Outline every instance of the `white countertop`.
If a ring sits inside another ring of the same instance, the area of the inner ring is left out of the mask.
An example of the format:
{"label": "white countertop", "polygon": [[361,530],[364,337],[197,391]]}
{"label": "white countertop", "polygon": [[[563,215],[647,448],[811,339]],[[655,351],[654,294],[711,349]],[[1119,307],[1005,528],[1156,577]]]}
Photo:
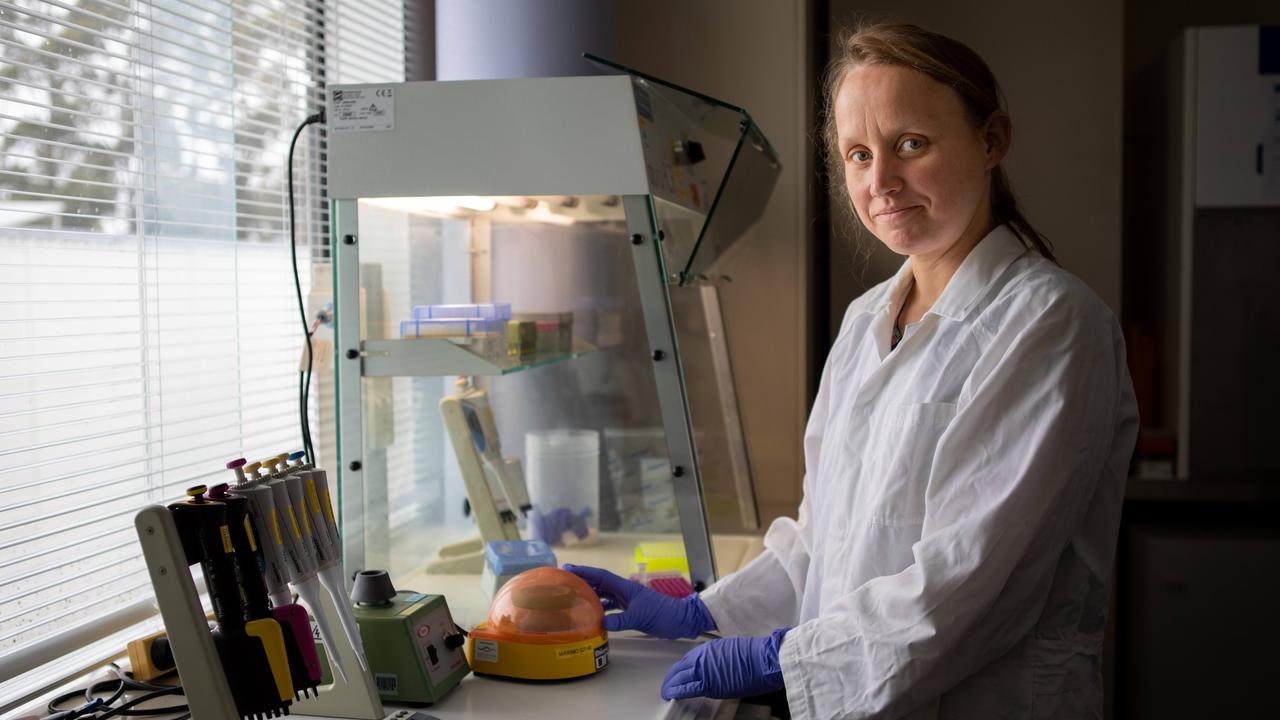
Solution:
{"label": "white countertop", "polygon": [[[713,718],[720,712],[727,712],[731,718],[734,702],[727,706],[717,701],[702,699],[673,702],[662,701],[659,692],[662,680],[670,666],[697,643],[693,641],[669,641],[637,636],[610,636],[610,666],[604,672],[575,680],[552,682],[525,682],[469,675],[438,704],[419,710],[442,720],[479,720],[519,718],[554,720],[569,718],[624,720],[660,720],[671,718]],[[389,715],[400,708],[387,704],[386,710]]]}
{"label": "white countertop", "polygon": [[[440,702],[425,708],[414,708],[393,704],[384,704],[384,713],[389,717],[401,710],[414,711],[443,720],[479,720],[520,718],[526,720],[565,720],[570,717],[585,720],[708,720],[732,718],[737,706],[736,701],[716,701],[703,698],[669,702],[661,699],[659,690],[666,671],[682,655],[696,645],[696,641],[669,641],[640,636],[634,633],[610,635],[610,667],[597,675],[567,681],[530,682],[469,675]],[[43,716],[43,706],[41,702],[8,717],[19,717],[27,713]],[[328,716],[309,716],[294,712],[291,717],[339,720]],[[180,698],[169,697],[156,700],[159,705],[172,704]],[[86,685],[86,677],[69,686]]]}

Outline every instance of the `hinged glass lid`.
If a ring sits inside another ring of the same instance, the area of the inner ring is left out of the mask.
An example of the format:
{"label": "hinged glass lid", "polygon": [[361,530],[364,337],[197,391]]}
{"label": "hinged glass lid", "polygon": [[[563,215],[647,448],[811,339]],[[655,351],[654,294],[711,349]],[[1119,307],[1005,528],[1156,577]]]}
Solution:
{"label": "hinged glass lid", "polygon": [[657,218],[664,237],[664,253],[670,281],[688,286],[712,273],[734,243],[759,219],[780,170],[779,156],[746,110],[586,52],[584,57],[606,69],[631,75],[647,175]]}

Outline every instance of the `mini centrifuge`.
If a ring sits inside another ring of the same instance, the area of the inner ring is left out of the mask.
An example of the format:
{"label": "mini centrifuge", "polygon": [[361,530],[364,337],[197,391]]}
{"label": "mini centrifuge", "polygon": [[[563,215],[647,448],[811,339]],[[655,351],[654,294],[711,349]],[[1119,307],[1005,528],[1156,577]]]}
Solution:
{"label": "mini centrifuge", "polygon": [[486,622],[480,624],[469,634],[466,646],[468,659],[474,673],[533,680],[559,680],[591,675],[605,669],[608,664],[608,641],[603,626],[604,611],[599,599],[584,581],[569,572],[553,567],[540,567],[519,574],[501,587],[494,598]]}

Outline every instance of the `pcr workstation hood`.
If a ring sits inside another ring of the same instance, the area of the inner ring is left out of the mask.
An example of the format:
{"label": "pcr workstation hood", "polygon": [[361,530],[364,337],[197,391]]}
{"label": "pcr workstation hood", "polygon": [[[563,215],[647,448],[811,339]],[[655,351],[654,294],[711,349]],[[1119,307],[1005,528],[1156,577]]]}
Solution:
{"label": "pcr workstation hood", "polygon": [[[747,111],[594,57],[610,74],[601,76],[331,86],[327,91],[327,156],[333,271],[336,448],[344,555],[348,569],[389,568],[393,575],[477,573],[480,542],[535,535],[527,511],[563,496],[601,549],[667,541],[692,586],[700,589],[717,578],[713,536],[759,529],[759,516],[719,300],[724,267],[767,203],[779,171],[778,156]],[[422,331],[431,307],[488,307],[494,318]],[[463,414],[471,434],[451,432],[450,399],[480,396],[493,422]],[[572,468],[545,453],[545,433],[574,432],[584,439]],[[528,324],[537,341],[522,336]]]}

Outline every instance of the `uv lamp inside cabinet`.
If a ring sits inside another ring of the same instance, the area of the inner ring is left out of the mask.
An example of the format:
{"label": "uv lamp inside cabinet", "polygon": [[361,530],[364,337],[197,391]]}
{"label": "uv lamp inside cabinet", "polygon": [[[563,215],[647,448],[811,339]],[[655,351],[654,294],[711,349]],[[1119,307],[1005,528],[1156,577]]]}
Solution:
{"label": "uv lamp inside cabinet", "polygon": [[[780,169],[777,154],[747,112],[730,104],[600,61],[621,74],[578,77],[332,86],[328,92],[328,162],[334,275],[336,378],[341,519],[347,568],[389,568],[393,577],[411,577],[431,561],[477,551],[480,539],[470,511],[493,510],[525,538],[546,532],[547,510],[534,522],[502,499],[516,481],[524,483],[534,511],[559,503],[602,544],[666,539],[683,546],[691,582],[700,588],[716,578],[709,533],[758,528],[756,501],[718,295],[724,263],[764,208]],[[496,428],[473,435],[480,456],[496,431],[504,456],[482,458],[491,485],[464,482],[456,455],[468,442],[451,441],[440,411],[443,398],[486,392]],[[475,322],[438,322],[438,307],[484,306]],[[576,433],[572,452],[547,441],[547,433]],[[480,572],[459,561],[450,572]],[[575,542],[557,526],[549,535]]]}

